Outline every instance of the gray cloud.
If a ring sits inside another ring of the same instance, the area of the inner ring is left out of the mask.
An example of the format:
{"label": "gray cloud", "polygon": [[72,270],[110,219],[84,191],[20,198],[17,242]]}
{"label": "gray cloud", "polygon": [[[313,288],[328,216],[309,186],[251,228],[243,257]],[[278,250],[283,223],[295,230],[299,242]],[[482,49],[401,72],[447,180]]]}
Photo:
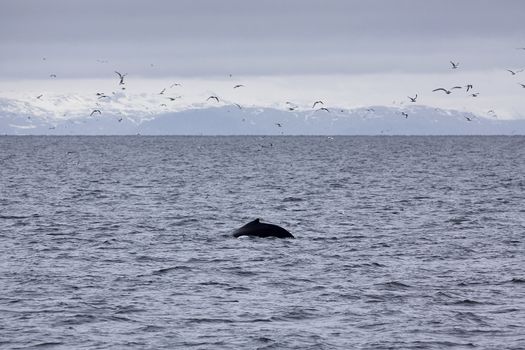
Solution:
{"label": "gray cloud", "polygon": [[[65,77],[105,77],[117,67],[145,76],[180,75],[218,75],[233,72],[241,74],[329,74],[391,71],[424,72],[440,71],[452,59],[460,61],[464,69],[485,69],[515,67],[524,63],[523,54],[514,48],[525,45],[525,25],[521,18],[525,10],[525,1],[415,1],[298,1],[249,1],[235,0],[213,1],[78,1],[62,0],[46,1],[30,0],[26,1],[0,1],[0,78],[45,78],[50,70]],[[96,61],[108,60],[109,64]]]}

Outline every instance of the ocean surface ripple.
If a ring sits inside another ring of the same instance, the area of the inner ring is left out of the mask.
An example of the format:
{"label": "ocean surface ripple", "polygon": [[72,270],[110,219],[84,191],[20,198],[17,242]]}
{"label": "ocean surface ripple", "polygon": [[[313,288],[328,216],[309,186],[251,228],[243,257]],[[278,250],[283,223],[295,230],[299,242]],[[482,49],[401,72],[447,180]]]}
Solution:
{"label": "ocean surface ripple", "polygon": [[[0,137],[0,349],[507,349],[525,349],[525,137],[129,137]],[[233,230],[258,217],[287,228],[297,239],[287,240],[230,237]]]}

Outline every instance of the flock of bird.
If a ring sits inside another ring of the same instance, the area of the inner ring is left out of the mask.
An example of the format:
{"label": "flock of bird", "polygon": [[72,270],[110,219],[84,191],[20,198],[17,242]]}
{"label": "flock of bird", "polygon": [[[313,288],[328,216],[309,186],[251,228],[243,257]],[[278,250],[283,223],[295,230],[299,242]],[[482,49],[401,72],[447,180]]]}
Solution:
{"label": "flock of bird", "polygon": [[[461,86],[457,85],[449,88],[443,87],[439,87],[432,90],[433,93],[437,93],[442,92],[446,95],[451,95],[453,91],[465,89],[466,93],[471,97],[478,97],[480,92],[470,92],[473,88],[473,84],[468,83],[467,85]],[[128,74],[117,71],[114,71],[118,78],[118,86],[123,90],[127,89],[125,79]],[[313,103],[311,108],[316,111],[322,111],[330,113],[330,109],[324,106],[324,102],[322,100],[318,100]],[[296,110],[299,106],[289,101],[286,101],[287,108],[290,112]],[[112,97],[102,92],[97,92],[96,95],[98,100],[109,99]],[[216,103],[220,103],[222,99],[215,95],[210,95],[205,101],[215,101]],[[515,70],[509,69],[505,69],[513,76],[515,76],[525,70],[525,69],[519,69]],[[460,68],[460,62],[455,62],[450,60],[451,69],[456,70]],[[407,96],[409,103],[416,103],[418,98],[417,92],[414,97],[410,96]],[[101,109],[97,108],[91,111],[90,116],[94,116],[95,114],[102,115]],[[183,97],[182,96],[166,96],[167,100],[174,101]],[[176,87],[181,87],[182,83],[174,83],[169,86],[170,89]],[[410,115],[405,111],[400,111],[401,115],[407,119]],[[243,88],[246,86],[242,84],[237,84],[232,87],[235,89]],[[158,95],[164,95],[168,88],[162,88]],[[496,113],[493,110],[490,110],[486,113],[495,117]],[[39,100],[43,98],[43,93],[35,97]],[[237,108],[242,109],[241,105],[237,103],[233,103]],[[472,121],[472,117],[464,116],[467,121]],[[366,112],[374,112],[374,108],[368,108]],[[50,78],[57,78],[56,74],[50,74]],[[283,123],[274,123],[278,127],[282,127]],[[523,88],[525,88],[525,83],[517,83]],[[97,60],[97,62],[103,63],[107,63],[107,61]],[[167,107],[167,104],[163,103],[159,106]],[[123,119],[119,117],[118,122],[121,122]],[[525,46],[524,48],[516,48],[520,50],[525,50]],[[231,79],[232,74],[228,75]]]}

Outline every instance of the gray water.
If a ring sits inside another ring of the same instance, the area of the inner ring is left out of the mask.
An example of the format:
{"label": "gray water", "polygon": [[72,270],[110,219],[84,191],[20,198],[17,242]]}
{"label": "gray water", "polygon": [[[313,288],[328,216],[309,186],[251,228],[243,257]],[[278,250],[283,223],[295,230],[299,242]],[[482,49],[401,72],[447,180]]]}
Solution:
{"label": "gray water", "polygon": [[[0,137],[0,348],[17,349],[525,349],[525,137],[201,137],[136,137]],[[233,230],[256,218],[285,227],[297,237],[293,240],[230,237]]]}

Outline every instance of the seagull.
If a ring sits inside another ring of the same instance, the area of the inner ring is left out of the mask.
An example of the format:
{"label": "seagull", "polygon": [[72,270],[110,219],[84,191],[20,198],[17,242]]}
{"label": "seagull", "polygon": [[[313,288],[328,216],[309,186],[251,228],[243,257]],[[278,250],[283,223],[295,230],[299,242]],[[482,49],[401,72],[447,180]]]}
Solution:
{"label": "seagull", "polygon": [[376,111],[372,108],[367,108],[367,110],[365,111],[370,112],[374,112]]}
{"label": "seagull", "polygon": [[40,95],[35,98],[40,99],[43,97],[43,94]]}
{"label": "seagull", "polygon": [[314,102],[314,103],[312,107],[312,108],[316,108],[314,107],[318,104],[323,104],[323,105],[325,104],[321,101],[318,101]]}
{"label": "seagull", "polygon": [[166,97],[171,101],[175,101],[177,99],[181,98],[181,96],[176,96],[178,97]]}
{"label": "seagull", "polygon": [[183,86],[179,83],[175,83],[171,85],[170,88],[172,88],[176,86]]}
{"label": "seagull", "polygon": [[124,85],[124,77],[128,75],[126,74],[128,73],[122,74],[117,71],[114,72],[117,74],[118,74],[120,81],[119,80],[119,85]]}
{"label": "seagull", "polygon": [[118,122],[122,122],[123,118],[122,117],[118,119]]}
{"label": "seagull", "polygon": [[216,96],[212,96],[214,95],[210,96],[207,98],[207,101],[211,99],[215,99],[218,103],[219,102],[219,98]]}
{"label": "seagull", "polygon": [[293,107],[288,107],[289,112],[290,111],[293,111],[297,108]]}
{"label": "seagull", "polygon": [[406,118],[408,118],[408,114],[405,112],[401,112],[402,115]]}
{"label": "seagull", "polygon": [[413,97],[407,96],[411,101],[412,102],[416,102],[416,100],[418,96],[416,93],[415,97],[411,98]]}
{"label": "seagull", "polygon": [[234,89],[242,87],[244,87],[244,85],[240,84],[238,84],[233,87]]}
{"label": "seagull", "polygon": [[163,88],[161,92],[159,94],[163,95],[166,89],[167,88]]}
{"label": "seagull", "polygon": [[93,114],[97,113],[101,114],[101,111],[97,109],[96,109],[92,111],[90,115],[91,116],[93,116]]}
{"label": "seagull", "polygon": [[518,73],[522,72],[523,70],[523,69],[515,71],[509,70],[511,69],[506,69],[506,70],[512,74],[510,75],[514,75],[513,76],[517,74]]}
{"label": "seagull", "polygon": [[452,69],[457,69],[459,65],[459,62],[455,63],[452,61],[450,61],[451,65],[452,65]]}
{"label": "seagull", "polygon": [[525,88],[525,84],[519,83],[517,84],[521,85],[522,88]]}
{"label": "seagull", "polygon": [[465,86],[467,90],[466,89],[467,92],[474,87],[473,86],[472,84],[468,84]]}
{"label": "seagull", "polygon": [[472,93],[471,96],[473,97],[477,97],[479,94],[479,92],[475,93]]}
{"label": "seagull", "polygon": [[464,116],[465,119],[470,122],[471,121],[473,120],[467,116]]}
{"label": "seagull", "polygon": [[330,112],[328,108],[322,107],[317,110],[319,111],[323,110],[322,111]]}
{"label": "seagull", "polygon": [[167,105],[163,103],[159,106],[162,106],[167,107]]}
{"label": "seagull", "polygon": [[279,127],[282,127],[282,124],[278,123],[275,124]]}
{"label": "seagull", "polygon": [[457,89],[462,89],[462,87],[460,86],[455,86],[451,88],[450,89],[450,90]]}
{"label": "seagull", "polygon": [[440,91],[444,91],[447,95],[452,93],[451,92],[450,90],[443,89],[445,88],[438,88],[431,91],[433,92]]}
{"label": "seagull", "polygon": [[51,79],[52,78],[56,78],[57,77],[56,74],[50,74]]}
{"label": "seagull", "polygon": [[110,98],[111,97],[104,94],[100,94],[102,95],[99,95],[98,99],[106,98]]}
{"label": "seagull", "polygon": [[236,103],[233,104],[238,107],[240,109],[242,109],[242,106],[240,104]]}

